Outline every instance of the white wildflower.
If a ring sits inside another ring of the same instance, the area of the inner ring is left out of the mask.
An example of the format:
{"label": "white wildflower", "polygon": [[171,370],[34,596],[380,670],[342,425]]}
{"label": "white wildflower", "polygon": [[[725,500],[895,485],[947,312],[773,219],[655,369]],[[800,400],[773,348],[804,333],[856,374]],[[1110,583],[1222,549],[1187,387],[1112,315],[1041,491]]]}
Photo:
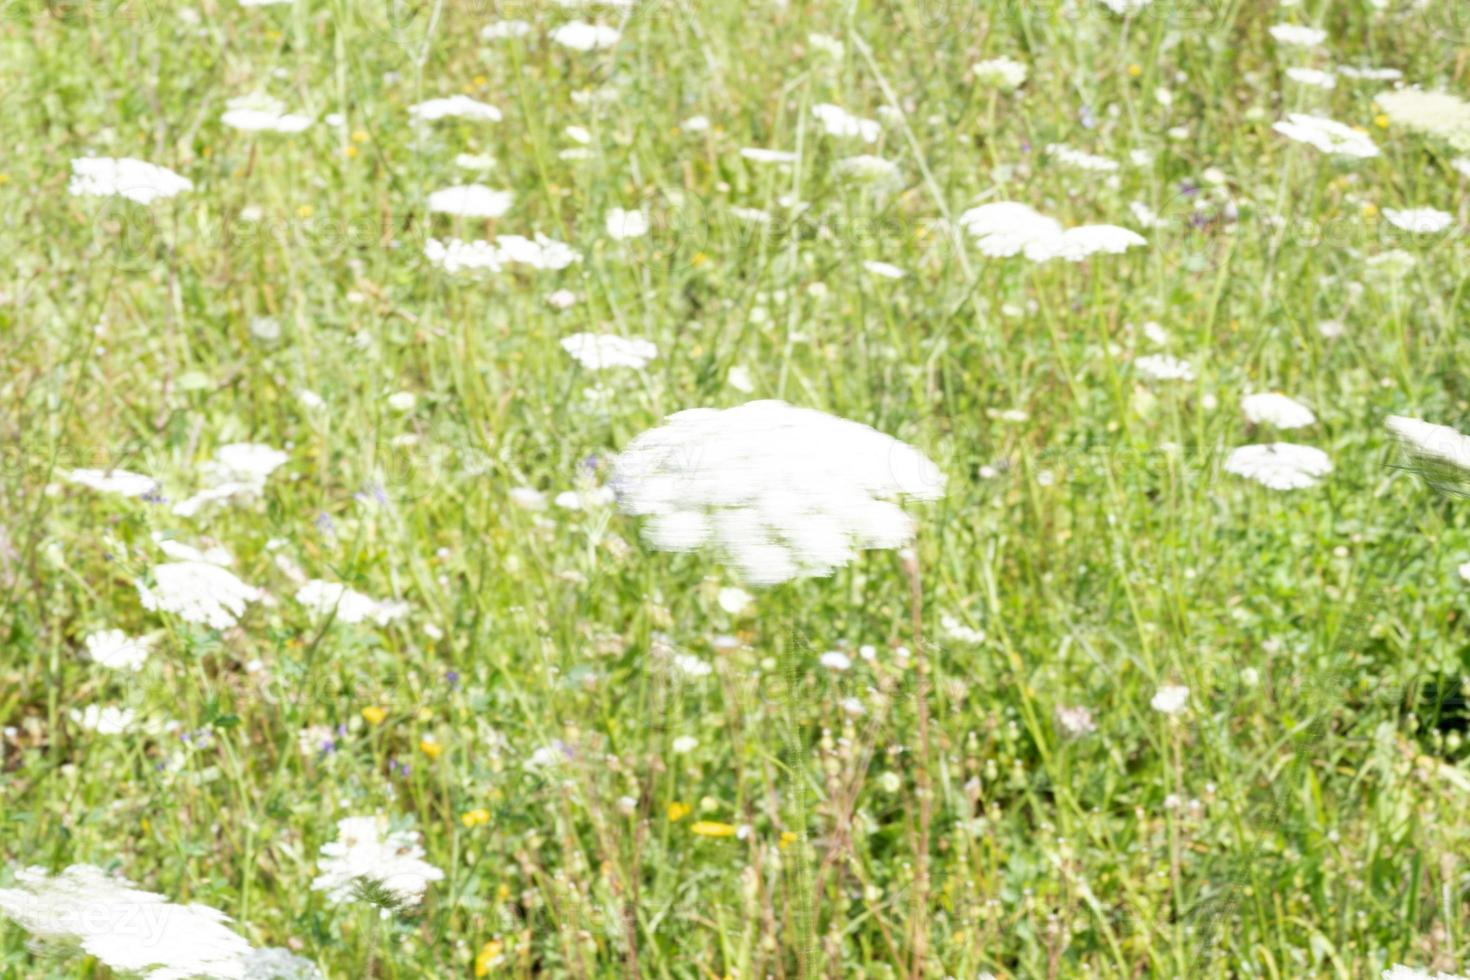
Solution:
{"label": "white wildflower", "polygon": [[225,125],[242,131],[259,132],[298,133],[310,126],[312,119],[307,115],[286,113],[285,104],[268,96],[254,94],[228,100],[220,121]]}
{"label": "white wildflower", "polygon": [[101,706],[94,704],[80,710],[72,709],[69,716],[81,727],[89,731],[105,735],[114,735],[126,733],[132,728],[136,717],[133,711],[113,706]]}
{"label": "white wildflower", "polygon": [[1318,448],[1294,444],[1278,442],[1240,447],[1231,452],[1224,463],[1225,471],[1257,482],[1271,489],[1280,490],[1312,488],[1333,468],[1329,457]]}
{"label": "white wildflower", "polygon": [[86,157],[71,160],[72,176],[68,185],[68,192],[75,196],[120,196],[137,203],[146,205],[158,200],[170,198],[193,188],[191,181],[166,168],[133,158],[106,158]]}
{"label": "white wildflower", "polygon": [[660,550],[689,551],[708,544],[730,559],[753,584],[771,584],[795,577],[826,575],[853,559],[858,548],[896,548],[913,536],[913,520],[890,499],[900,494],[931,501],[943,494],[944,476],[921,452],[865,425],[768,399],[725,410],[691,409],[669,416],[664,425],[642,434],[616,459],[611,482],[626,513],[652,518],[644,528],[644,537]]}
{"label": "white wildflower", "polygon": [[1305,143],[1324,153],[1354,158],[1369,158],[1378,156],[1380,151],[1367,135],[1332,119],[1304,113],[1289,113],[1287,119],[1274,124],[1273,130],[1295,141]]}
{"label": "white wildflower", "polygon": [[444,878],[441,870],[423,860],[425,854],[417,832],[409,830],[390,831],[387,818],[380,816],[346,817],[337,822],[338,839],[321,847],[318,865],[321,873],[312,883],[313,890],[324,891],[332,903],[351,901],[365,884],[384,889],[400,905],[411,907],[419,905],[429,883]]}
{"label": "white wildflower", "polygon": [[138,671],[149,657],[151,643],[149,639],[131,637],[118,628],[93,632],[84,638],[84,646],[87,656],[101,666],[115,670]]}
{"label": "white wildflower", "polygon": [[1145,379],[1155,381],[1193,381],[1195,376],[1192,368],[1188,362],[1168,354],[1151,354],[1135,358],[1132,363],[1136,372]]}
{"label": "white wildflower", "polygon": [[979,62],[972,66],[972,74],[977,82],[1008,91],[1018,88],[1025,82],[1028,72],[1027,64],[1008,58],[1003,57]]}
{"label": "white wildflower", "polygon": [[1190,691],[1188,687],[1176,685],[1166,685],[1159,688],[1150,701],[1151,707],[1158,711],[1167,715],[1173,715],[1181,711],[1187,703]]}
{"label": "white wildflower", "polygon": [[613,208],[607,214],[605,220],[606,231],[610,238],[618,241],[642,237],[647,234],[649,226],[647,215],[643,212]]}
{"label": "white wildflower", "polygon": [[603,25],[596,25],[574,20],[555,29],[549,35],[553,42],[573,50],[584,52],[608,48],[616,44],[621,36],[617,30]]}
{"label": "white wildflower", "polygon": [[1308,407],[1283,394],[1272,392],[1245,395],[1241,401],[1241,408],[1248,422],[1252,424],[1267,424],[1280,429],[1292,429],[1313,425],[1317,419]]}
{"label": "white wildflower", "polygon": [[1384,208],[1382,214],[1387,221],[1397,228],[1414,233],[1428,234],[1441,232],[1450,227],[1453,222],[1453,215],[1433,208],[1401,209]]}
{"label": "white wildflower", "polygon": [[183,561],[160,564],[151,569],[155,585],[150,587],[141,580],[135,582],[145,609],[171,613],[186,621],[222,630],[232,626],[243,613],[247,603],[259,600],[264,593],[244,583],[229,571],[208,562]]}
{"label": "white wildflower", "polygon": [[1268,33],[1280,44],[1293,47],[1312,48],[1320,46],[1327,39],[1327,32],[1320,29],[1283,23],[1272,26],[1268,29]]}
{"label": "white wildflower", "polygon": [[70,482],[101,492],[118,494],[130,497],[140,497],[150,495],[158,489],[157,481],[145,475],[121,469],[102,470],[94,469],[75,469],[62,474],[63,478]]}
{"label": "white wildflower", "polygon": [[498,218],[509,210],[514,200],[512,192],[492,189],[483,185],[474,184],[453,186],[430,193],[428,197],[428,207],[431,212],[448,214],[454,216],[472,218]]}
{"label": "white wildflower", "polygon": [[588,370],[602,370],[615,367],[626,367],[640,370],[656,357],[658,352],[655,344],[642,338],[627,338],[616,335],[603,335],[587,333],[579,333],[561,340],[562,348]]}
{"label": "white wildflower", "polygon": [[812,107],[812,112],[828,135],[840,137],[858,138],[867,143],[875,143],[881,133],[881,125],[876,121],[855,116],[835,104],[821,103]]}
{"label": "white wildflower", "polygon": [[314,579],[305,583],[295,594],[295,600],[314,614],[323,617],[332,616],[338,621],[349,624],[355,624],[370,620],[382,627],[408,614],[411,608],[407,602],[374,600],[339,583]]}
{"label": "white wildflower", "polygon": [[497,122],[502,119],[502,114],[496,107],[464,95],[455,95],[450,97],[433,99],[413,105],[408,111],[411,118],[421,122],[435,121],[447,118],[464,118],[472,121]]}

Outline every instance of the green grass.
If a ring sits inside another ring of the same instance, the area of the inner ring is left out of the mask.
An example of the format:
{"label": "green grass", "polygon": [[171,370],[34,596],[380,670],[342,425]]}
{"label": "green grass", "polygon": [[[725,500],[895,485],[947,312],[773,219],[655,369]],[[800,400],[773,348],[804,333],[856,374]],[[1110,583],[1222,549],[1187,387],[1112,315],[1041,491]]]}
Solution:
{"label": "green grass", "polygon": [[[1373,82],[1316,92],[1281,77],[1290,64],[1390,64],[1412,81],[1466,95],[1463,11],[1353,2],[1153,4],[1126,24],[1098,3],[652,3],[630,14],[613,51],[578,55],[547,43],[543,28],[576,17],[619,24],[622,12],[519,5],[316,2],[257,9],[208,0],[187,20],[175,4],[6,4],[0,26],[1,218],[1,475],[0,884],[20,865],[104,864],[155,891],[225,910],[254,943],[297,946],[331,977],[468,977],[483,943],[504,943],[503,976],[694,977],[911,976],[921,930],[927,977],[1374,977],[1392,961],[1456,969],[1467,957],[1465,789],[1446,774],[1463,752],[1416,720],[1414,685],[1466,672],[1463,505],[1400,467],[1382,418],[1396,411],[1454,425],[1468,417],[1464,238],[1407,236],[1364,208],[1430,206],[1464,217],[1469,186],[1434,142],[1374,123]],[[875,551],[833,577],[762,590],[747,614],[723,613],[714,593],[737,579],[707,556],[653,553],[616,511],[526,513],[509,502],[511,488],[573,489],[583,459],[611,454],[671,411],[772,396],[868,423],[929,452],[949,477],[943,500],[917,508],[932,734],[926,759],[917,728],[908,585],[895,555]],[[338,817],[379,812],[411,820],[444,875],[418,910],[384,919],[368,904],[332,906],[309,887]],[[1160,212],[1146,248],[1076,264],[986,259],[931,222],[983,200],[1021,200],[1069,224],[1131,222],[1130,201]],[[550,234],[584,253],[569,270],[453,278],[422,258],[425,238],[488,232],[426,211],[430,190],[477,179],[517,195],[493,233]],[[274,595],[221,635],[142,610],[132,581],[161,560],[150,533],[230,548],[240,577]],[[158,476],[179,500],[216,446],[263,441],[291,452],[260,501],[191,518],[62,482],[70,467],[117,465]],[[1319,423],[1281,438],[1328,451],[1336,469],[1318,488],[1279,494],[1222,472],[1230,448],[1277,437],[1245,425],[1238,398],[1277,389],[1311,404]],[[88,153],[146,158],[192,178],[194,191],[152,206],[66,195],[69,159]],[[320,622],[297,605],[278,554],[317,576],[414,606],[390,628]],[[1369,127],[1382,157],[1336,161],[1270,132],[1293,109]],[[579,330],[649,337],[661,353],[647,371],[588,375],[557,344]],[[320,120],[300,136],[238,133],[217,122],[227,99],[259,89]],[[0,977],[107,977],[87,960],[34,956],[21,929],[0,922]],[[106,627],[160,636],[139,675],[110,673],[80,655],[82,636]],[[874,119],[891,95],[907,115],[872,147],[823,135],[809,107],[827,101]],[[200,746],[159,730],[103,737],[76,726],[69,708],[111,703],[210,737]],[[500,107],[502,123],[410,125],[408,105],[461,91]],[[838,179],[833,162],[866,151],[901,164],[903,188],[878,196]],[[975,88],[968,65],[998,55],[1028,62],[1031,76],[1014,96]],[[1127,361],[1159,348],[1194,361],[1197,381],[1145,385]],[[1121,161],[1116,179],[1064,169],[1041,151],[1058,141]],[[1265,34],[1281,19],[1329,28],[1328,49],[1293,53]],[[608,241],[602,217],[613,206],[650,211],[648,238]],[[918,882],[920,772],[933,780],[927,889]],[[834,676],[816,658],[839,644],[877,646],[877,658]],[[480,44],[478,28],[502,16],[537,20],[531,38]],[[1374,275],[1364,260],[1397,247],[1419,259],[1401,280]],[[1171,721],[1148,704],[1169,681],[1192,689],[1188,711]],[[790,171],[742,161],[747,145],[801,151]],[[1098,731],[1069,740],[1053,712],[1085,704]],[[302,752],[303,729],[342,726],[335,753]],[[668,644],[716,667],[697,681],[672,670]],[[560,741],[573,758],[550,771],[526,768],[533,751]],[[591,130],[590,158],[561,160],[568,124]],[[491,153],[498,166],[482,179],[454,166],[456,153]],[[744,838],[692,835],[697,819],[750,827]],[[979,645],[946,638],[943,614],[986,632]],[[810,31],[844,41],[841,60],[811,49]],[[893,283],[862,270],[871,258],[911,271]],[[768,227],[733,218],[730,206],[769,209]],[[607,84],[620,94],[594,107],[572,97]],[[260,316],[280,321],[279,341],[251,337]],[[753,395],[726,383],[733,366],[749,368]],[[558,313],[545,296],[562,287],[581,301]],[[1162,349],[1143,337],[1149,320],[1171,334]],[[386,405],[398,390],[418,396],[407,414]],[[699,113],[714,126],[694,135],[677,124]]]}

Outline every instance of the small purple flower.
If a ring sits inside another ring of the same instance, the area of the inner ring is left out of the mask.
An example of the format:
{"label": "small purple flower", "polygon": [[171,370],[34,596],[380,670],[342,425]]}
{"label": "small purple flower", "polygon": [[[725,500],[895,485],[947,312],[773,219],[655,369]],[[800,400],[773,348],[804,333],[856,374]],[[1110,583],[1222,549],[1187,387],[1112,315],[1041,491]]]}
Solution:
{"label": "small purple flower", "polygon": [[1020,144],[1021,152],[1028,154],[1031,152],[1032,148],[1030,141],[1023,139]]}
{"label": "small purple flower", "polygon": [[452,689],[458,686],[460,679],[460,674],[454,670],[448,670],[445,675],[445,680]]}
{"label": "small purple flower", "polygon": [[345,738],[348,734],[348,727],[345,723],[341,723],[337,726],[336,730],[338,737]]}
{"label": "small purple flower", "polygon": [[1097,121],[1095,116],[1089,106],[1085,105],[1081,107],[1079,115],[1079,121],[1082,126],[1087,129],[1095,128]]}
{"label": "small purple flower", "polygon": [[1179,189],[1181,194],[1188,197],[1198,194],[1200,189],[1199,186],[1188,180],[1180,181]]}
{"label": "small purple flower", "polygon": [[602,461],[600,455],[595,453],[590,454],[581,461],[581,467],[590,473],[595,473]]}
{"label": "small purple flower", "polygon": [[334,522],[328,514],[322,512],[315,518],[314,523],[318,530],[325,536],[329,538],[334,539],[336,535]]}
{"label": "small purple flower", "polygon": [[1208,226],[1212,220],[1212,216],[1206,214],[1202,212],[1196,212],[1191,215],[1190,222],[1195,229],[1202,229]]}
{"label": "small purple flower", "polygon": [[326,738],[321,741],[319,748],[322,754],[330,754],[336,750],[337,744],[335,739],[331,738]]}
{"label": "small purple flower", "polygon": [[153,488],[138,498],[145,502],[153,504],[165,504],[169,501],[163,495],[159,486],[156,483]]}

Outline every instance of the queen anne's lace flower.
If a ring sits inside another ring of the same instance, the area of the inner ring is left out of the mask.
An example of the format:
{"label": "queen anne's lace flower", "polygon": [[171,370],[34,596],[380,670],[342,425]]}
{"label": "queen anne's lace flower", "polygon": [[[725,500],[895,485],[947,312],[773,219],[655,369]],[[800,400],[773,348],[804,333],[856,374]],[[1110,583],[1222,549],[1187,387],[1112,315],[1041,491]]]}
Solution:
{"label": "queen anne's lace flower", "polygon": [[1369,158],[1378,156],[1380,151],[1367,135],[1332,119],[1304,113],[1289,113],[1286,120],[1279,121],[1272,126],[1275,131],[1293,140],[1307,144],[1324,153],[1354,158]]}
{"label": "queen anne's lace flower", "polygon": [[83,644],[87,656],[101,666],[116,670],[138,671],[149,657],[150,645],[148,640],[131,637],[121,630],[112,629],[93,632],[86,637]]}
{"label": "queen anne's lace flower", "polygon": [[881,125],[876,121],[855,116],[835,104],[821,103],[812,107],[812,113],[822,125],[826,133],[831,136],[860,138],[863,142],[872,143],[876,142],[881,132]]}
{"label": "queen anne's lace flower", "polygon": [[1384,92],[1376,96],[1377,103],[1391,122],[1417,132],[1444,140],[1457,150],[1470,152],[1470,102],[1448,93],[1431,91],[1427,92],[1417,88],[1403,88]]}
{"label": "queen anne's lace flower", "polygon": [[150,587],[140,579],[136,584],[143,605],[146,609],[172,613],[187,621],[221,630],[231,627],[243,613],[247,603],[260,600],[262,592],[244,583],[229,571],[216,565],[204,562],[184,561],[161,564],[152,569],[154,584]]}
{"label": "queen anne's lace flower", "polygon": [[145,475],[121,469],[104,470],[92,469],[75,469],[62,475],[67,481],[101,492],[118,494],[131,497],[147,496],[157,490],[158,484],[154,479]]}
{"label": "queen anne's lace flower", "polygon": [[982,254],[992,257],[1008,257],[1020,254],[1037,263],[1059,258],[1078,262],[1094,253],[1118,254],[1134,246],[1147,244],[1146,239],[1129,229],[1111,225],[1086,225],[1066,229],[1058,222],[1041,214],[1029,206],[1018,202],[995,202],[970,209],[960,216],[957,223],[971,234]]}
{"label": "queen anne's lace flower", "polygon": [[1028,72],[1027,64],[1008,58],[996,58],[974,64],[971,69],[972,75],[977,82],[1008,91],[1018,88],[1025,82]]}
{"label": "queen anne's lace flower", "polygon": [[331,903],[351,901],[365,885],[381,888],[398,904],[409,907],[418,906],[429,883],[443,878],[442,870],[426,862],[417,832],[409,830],[390,831],[386,816],[347,817],[338,821],[338,840],[324,845],[320,848],[319,875],[312,883],[313,890],[325,891]]}
{"label": "queen anne's lace flower", "polygon": [[1271,489],[1288,490],[1314,487],[1333,467],[1326,453],[1313,447],[1280,442],[1268,444],[1243,446],[1231,451],[1223,466],[1227,472],[1253,480]]}
{"label": "queen anne's lace flower", "polygon": [[494,244],[484,240],[464,241],[453,238],[442,241],[431,239],[426,243],[425,254],[429,261],[451,273],[466,271],[498,272],[507,264],[522,264],[538,270],[560,270],[580,260],[580,254],[565,244],[539,234],[533,240],[517,235],[498,235]]}
{"label": "queen anne's lace flower", "polygon": [[621,336],[581,333],[562,339],[561,344],[562,348],[588,370],[601,370],[612,367],[627,367],[640,370],[657,356],[657,346],[651,342],[641,338],[626,338]]}
{"label": "queen anne's lace flower", "polygon": [[793,152],[754,147],[747,147],[740,150],[741,157],[752,162],[767,164],[785,164],[794,163],[797,159],[797,155]]}
{"label": "queen anne's lace flower", "polygon": [[615,240],[624,240],[641,237],[647,234],[649,226],[647,215],[641,211],[614,208],[609,211],[605,219],[605,226],[608,236]]}
{"label": "queen anne's lace flower", "polygon": [[96,734],[111,735],[124,734],[132,728],[137,716],[133,711],[115,706],[91,704],[82,709],[72,709],[69,716],[81,727]]}
{"label": "queen anne's lace flower", "polygon": [[1168,354],[1152,354],[1136,357],[1132,363],[1135,371],[1147,380],[1160,381],[1189,381],[1194,379],[1194,371],[1188,362]]}
{"label": "queen anne's lace flower", "polygon": [[619,41],[621,35],[615,28],[578,21],[573,21],[556,28],[549,35],[553,42],[573,50],[587,52],[611,47]]}
{"label": "queen anne's lace flower", "polygon": [[356,624],[370,619],[380,626],[384,626],[408,614],[411,608],[408,603],[399,601],[380,602],[337,583],[314,579],[305,583],[295,594],[296,600],[317,615],[324,616],[332,615],[338,621],[350,624]]}
{"label": "queen anne's lace flower", "polygon": [[1241,409],[1251,424],[1267,424],[1282,429],[1292,429],[1311,425],[1317,420],[1310,409],[1286,395],[1271,392],[1246,395],[1241,399]]}
{"label": "queen anne's lace flower", "polygon": [[408,110],[411,117],[417,121],[435,121],[446,118],[464,118],[474,121],[497,122],[503,118],[499,108],[464,95],[455,95],[450,97],[433,99],[414,105]]}
{"label": "queen anne's lace flower", "polygon": [[104,158],[87,157],[71,160],[72,175],[67,191],[74,196],[120,196],[140,204],[149,204],[156,200],[169,198],[193,188],[191,181],[166,168],[132,158]]}
{"label": "queen anne's lace flower", "polygon": [[1384,208],[1382,212],[1385,219],[1394,226],[1405,231],[1424,234],[1441,232],[1449,228],[1453,221],[1453,216],[1445,211],[1427,208],[1401,209]]}
{"label": "queen anne's lace flower", "polygon": [[1427,422],[1416,418],[1393,415],[1387,418],[1386,425],[1412,454],[1421,458],[1470,471],[1470,438],[1451,427]]}
{"label": "queen anne's lace flower", "polygon": [[239,497],[252,497],[262,493],[267,477],[289,459],[286,453],[266,445],[250,443],[234,443],[219,447],[212,459],[200,468],[206,488],[174,506],[173,513],[178,516],[191,517],[207,504]]}
{"label": "queen anne's lace flower", "polygon": [[661,426],[642,434],[615,460],[611,483],[625,512],[649,518],[643,535],[656,549],[685,552],[709,545],[728,558],[753,584],[771,584],[797,577],[826,575],[854,558],[856,548],[896,548],[912,537],[915,522],[889,498],[905,495],[930,501],[943,495],[944,474],[919,451],[865,425],[770,399],[727,409],[693,409],[674,414]]}
{"label": "queen anne's lace flower", "polygon": [[1120,165],[1112,159],[1084,152],[1063,144],[1052,143],[1045,147],[1046,154],[1071,167],[1089,172],[1116,172]]}
{"label": "queen anne's lace flower", "polygon": [[226,112],[222,114],[221,121],[224,125],[240,130],[254,132],[265,131],[283,133],[298,133],[311,126],[312,118],[305,115],[287,113],[283,102],[268,96],[255,94],[231,99],[226,103]]}
{"label": "queen anne's lace flower", "polygon": [[1327,38],[1326,30],[1284,23],[1272,26],[1268,32],[1277,43],[1287,46],[1310,48],[1320,46]]}
{"label": "queen anne's lace flower", "polygon": [[229,918],[214,908],[198,904],[181,905],[168,902],[163,895],[140,890],[130,882],[91,865],[74,865],[53,876],[41,868],[26,868],[17,873],[16,887],[0,889],[0,913],[12,919],[42,942],[75,944],[113,971],[141,974],[144,980],[191,980],[202,976],[225,980],[318,980],[320,975],[311,964],[281,949],[257,949],[228,927]]}
{"label": "queen anne's lace flower", "polygon": [[509,191],[494,190],[482,184],[452,186],[431,193],[428,197],[429,211],[467,218],[497,218],[506,213],[513,203],[514,195]]}

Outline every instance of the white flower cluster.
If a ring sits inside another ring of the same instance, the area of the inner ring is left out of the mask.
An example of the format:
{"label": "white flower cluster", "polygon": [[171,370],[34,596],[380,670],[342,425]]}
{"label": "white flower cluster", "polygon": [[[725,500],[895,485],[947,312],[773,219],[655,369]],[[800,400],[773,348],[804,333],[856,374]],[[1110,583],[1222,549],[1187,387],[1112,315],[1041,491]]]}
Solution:
{"label": "white flower cluster", "polygon": [[479,239],[468,242],[455,238],[445,240],[429,239],[425,246],[425,255],[431,263],[451,273],[466,271],[500,272],[507,264],[522,264],[538,270],[559,270],[581,260],[580,254],[567,245],[538,233],[533,240],[517,235],[498,235],[494,243]]}
{"label": "white flower cluster", "polygon": [[67,192],[74,196],[120,196],[140,204],[149,204],[156,200],[169,198],[193,188],[191,181],[166,168],[132,158],[102,158],[88,157],[71,160],[72,173]]}
{"label": "white flower cluster", "polygon": [[995,202],[970,209],[960,216],[958,223],[973,236],[981,253],[991,257],[1008,257],[1020,254],[1037,263],[1059,258],[1076,262],[1095,254],[1119,254],[1134,246],[1147,245],[1146,239],[1129,229],[1107,224],[1084,225],[1066,229],[1058,222],[1041,214],[1026,204],[1015,202]]}
{"label": "white flower cluster", "polygon": [[176,516],[192,517],[207,504],[239,497],[252,497],[260,494],[269,475],[288,460],[287,454],[270,446],[251,443],[234,443],[219,447],[212,460],[201,466],[201,472],[206,488],[172,507]]}
{"label": "white flower cluster", "polygon": [[1294,112],[1288,114],[1287,119],[1274,123],[1273,130],[1291,139],[1311,146],[1323,153],[1353,158],[1371,158],[1379,155],[1379,149],[1367,135],[1340,122],[1321,116]]}
{"label": "white flower cluster", "polygon": [[408,614],[411,609],[408,603],[399,601],[379,601],[357,592],[341,584],[318,579],[314,579],[305,583],[295,594],[296,600],[315,614],[321,616],[333,615],[336,620],[344,623],[355,624],[370,620],[382,627]]}
{"label": "white flower cluster", "polygon": [[846,138],[859,138],[866,143],[875,143],[881,132],[881,125],[876,121],[859,117],[848,112],[836,104],[822,103],[812,107],[812,112],[828,135]]}
{"label": "white flower cluster", "polygon": [[561,340],[562,348],[588,370],[602,370],[613,367],[627,367],[640,370],[657,356],[657,346],[650,341],[640,338],[626,338],[621,336],[579,333]]}
{"label": "white flower cluster", "polygon": [[409,107],[409,114],[415,121],[424,122],[435,121],[447,118],[464,118],[472,121],[495,122],[502,120],[502,114],[496,107],[464,95],[455,95],[450,97],[431,99]]}
{"label": "white flower cluster", "polygon": [[374,885],[383,889],[402,906],[418,906],[430,882],[443,879],[443,871],[426,862],[417,832],[410,830],[389,831],[386,816],[347,817],[338,821],[338,840],[324,845],[320,848],[319,875],[313,882],[312,889],[325,892],[332,903],[351,901],[363,885]]}
{"label": "white flower cluster", "polygon": [[471,218],[498,218],[509,210],[515,197],[510,191],[496,190],[479,184],[453,186],[429,193],[428,206],[431,212],[448,214],[452,216]]}
{"label": "white flower cluster", "polygon": [[1253,480],[1271,489],[1281,490],[1302,489],[1314,486],[1333,468],[1329,457],[1322,451],[1313,447],[1289,443],[1278,442],[1239,447],[1231,452],[1225,461],[1224,468],[1226,472]]}
{"label": "white flower cluster", "polygon": [[971,71],[976,81],[1006,91],[1010,91],[1020,87],[1026,80],[1028,73],[1027,64],[1008,58],[996,58],[973,64]]}
{"label": "white flower cluster", "polygon": [[110,629],[91,633],[84,640],[84,648],[89,659],[103,667],[115,670],[138,671],[149,657],[151,642],[147,639],[131,637],[122,630]]}
{"label": "white flower cluster", "polygon": [[141,580],[135,582],[143,605],[147,609],[171,613],[186,621],[222,630],[232,626],[243,613],[247,603],[257,601],[263,596],[260,590],[246,584],[226,569],[207,562],[183,561],[157,565],[151,570],[154,583],[151,587]]}
{"label": "white flower cluster", "polygon": [[725,555],[755,585],[773,584],[798,577],[825,575],[854,559],[856,548],[898,548],[914,534],[914,522],[891,498],[903,495],[931,501],[943,495],[944,474],[921,452],[866,425],[773,400],[760,400],[730,409],[690,409],[668,417],[664,425],[639,435],[616,460],[610,482],[625,513],[650,517],[643,536],[658,550],[689,551],[708,545]]}
{"label": "white flower cluster", "polygon": [[283,102],[260,93],[229,99],[220,120],[225,126],[249,132],[299,133],[312,124],[311,116],[288,113]]}
{"label": "white flower cluster", "polygon": [[1387,427],[1413,455],[1431,461],[1470,471],[1470,438],[1451,427],[1427,422],[1416,418],[1393,415],[1386,419]]}
{"label": "white flower cluster", "polygon": [[12,919],[42,942],[74,944],[115,972],[139,973],[147,980],[184,980],[204,976],[226,980],[312,980],[321,976],[311,964],[280,949],[257,949],[230,928],[227,915],[203,904],[173,904],[162,895],[139,889],[130,882],[91,865],[74,865],[53,876],[40,868],[25,868],[17,874],[16,887],[0,889],[0,913]]}
{"label": "white flower cluster", "polygon": [[1267,424],[1280,429],[1291,429],[1309,426],[1315,423],[1315,415],[1308,407],[1283,394],[1270,392],[1245,395],[1241,401],[1241,408],[1248,422],[1252,424]]}
{"label": "white flower cluster", "polygon": [[70,482],[104,493],[114,493],[131,497],[139,497],[147,495],[155,491],[159,485],[154,479],[145,475],[121,469],[100,470],[96,469],[75,469],[63,474],[63,478]]}

